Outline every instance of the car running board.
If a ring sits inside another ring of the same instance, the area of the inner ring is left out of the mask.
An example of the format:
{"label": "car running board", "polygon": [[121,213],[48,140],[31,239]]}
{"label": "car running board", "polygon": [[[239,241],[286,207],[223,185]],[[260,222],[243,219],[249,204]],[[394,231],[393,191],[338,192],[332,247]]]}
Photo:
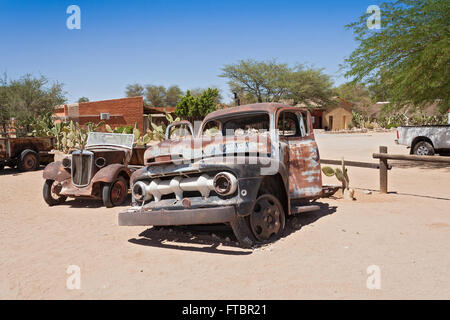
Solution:
{"label": "car running board", "polygon": [[308,205],[304,206],[292,206],[291,209],[291,214],[305,213],[306,212],[316,211],[320,210],[320,207],[317,205]]}

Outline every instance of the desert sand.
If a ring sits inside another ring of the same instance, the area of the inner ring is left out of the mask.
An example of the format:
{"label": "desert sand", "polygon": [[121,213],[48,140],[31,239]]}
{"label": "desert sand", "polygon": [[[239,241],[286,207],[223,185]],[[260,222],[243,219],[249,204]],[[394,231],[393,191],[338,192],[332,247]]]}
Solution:
{"label": "desert sand", "polygon": [[[251,250],[238,248],[231,230],[222,226],[171,228],[118,227],[117,214],[127,206],[105,209],[99,201],[70,200],[58,207],[48,207],[42,197],[42,170],[23,174],[9,168],[0,173],[0,299],[402,299],[450,299],[450,168],[442,165],[392,162],[394,167],[389,173],[389,195],[378,194],[378,170],[349,167],[350,185],[356,189],[356,202],[340,199],[319,199],[322,210],[289,218],[284,238],[272,244]],[[358,134],[316,134],[321,157],[325,159],[341,159],[376,162],[371,156],[381,144],[388,146],[390,153],[408,154],[406,147],[394,145],[395,132]],[[66,287],[67,269],[71,265],[80,266],[81,289],[70,290]],[[367,267],[377,265],[380,271],[380,289],[371,290],[365,285],[368,278]],[[334,178],[324,178],[324,183],[337,184]],[[365,194],[364,190],[371,190],[371,194]]]}

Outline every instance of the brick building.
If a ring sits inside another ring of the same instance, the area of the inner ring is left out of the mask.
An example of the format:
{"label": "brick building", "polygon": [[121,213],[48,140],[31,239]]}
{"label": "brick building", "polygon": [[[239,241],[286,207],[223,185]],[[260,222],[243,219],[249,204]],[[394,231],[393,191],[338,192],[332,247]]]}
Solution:
{"label": "brick building", "polygon": [[76,104],[67,104],[57,107],[54,114],[54,119],[62,121],[68,121],[72,120],[81,124],[84,125],[89,122],[96,123],[103,121],[112,127],[127,126],[131,125],[133,126],[137,123],[139,128],[143,130],[143,117],[144,109],[142,97],[132,97],[130,98],[125,98],[99,101],[75,103]]}

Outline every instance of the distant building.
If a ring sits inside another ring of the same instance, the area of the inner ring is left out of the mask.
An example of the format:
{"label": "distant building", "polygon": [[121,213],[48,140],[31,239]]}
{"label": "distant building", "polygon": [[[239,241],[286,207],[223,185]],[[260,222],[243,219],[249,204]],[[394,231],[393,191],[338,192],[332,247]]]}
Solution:
{"label": "distant building", "polygon": [[58,106],[53,114],[56,121],[68,121],[72,120],[79,123],[82,125],[89,123],[97,123],[103,121],[112,127],[127,126],[131,125],[133,126],[137,123],[140,129],[144,129],[143,120],[143,97],[133,97],[131,98],[125,98],[99,101],[83,102]]}
{"label": "distant building", "polygon": [[353,114],[352,113],[353,104],[343,98],[337,97],[335,99],[336,103],[329,106],[323,107],[316,105],[312,106],[311,111],[312,120],[314,129],[338,130],[347,129],[349,125],[352,121]]}

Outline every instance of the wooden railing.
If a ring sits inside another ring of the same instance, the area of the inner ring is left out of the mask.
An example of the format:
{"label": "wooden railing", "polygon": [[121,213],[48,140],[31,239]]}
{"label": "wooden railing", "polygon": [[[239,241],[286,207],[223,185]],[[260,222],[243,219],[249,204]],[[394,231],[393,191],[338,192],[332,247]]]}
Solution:
{"label": "wooden railing", "polygon": [[[434,156],[403,155],[388,154],[388,148],[385,146],[379,146],[379,153],[375,153],[371,156],[375,159],[379,159],[379,163],[360,162],[354,161],[349,161],[345,160],[345,165],[349,166],[375,169],[379,169],[380,192],[386,194],[388,191],[388,170],[392,170],[392,166],[388,164],[388,160],[397,160],[412,161],[427,162],[442,163],[450,165],[450,157]],[[343,162],[341,160],[337,160],[321,159],[321,164],[326,164],[339,165]]]}

